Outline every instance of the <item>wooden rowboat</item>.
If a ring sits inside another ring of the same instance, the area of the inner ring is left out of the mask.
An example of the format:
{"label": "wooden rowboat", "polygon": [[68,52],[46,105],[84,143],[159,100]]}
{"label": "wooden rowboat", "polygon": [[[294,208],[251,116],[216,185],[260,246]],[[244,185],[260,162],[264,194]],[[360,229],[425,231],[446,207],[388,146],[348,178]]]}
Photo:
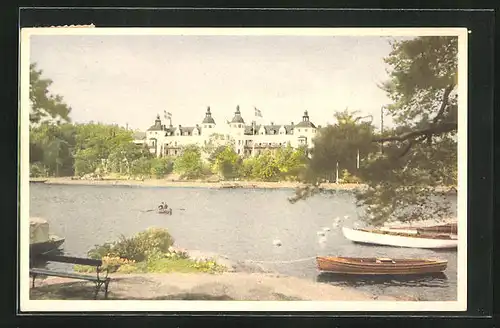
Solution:
{"label": "wooden rowboat", "polygon": [[401,232],[389,231],[385,230],[353,229],[343,227],[342,231],[345,237],[353,242],[378,245],[413,248],[434,249],[450,249],[457,248],[458,242],[456,236],[449,234],[434,234],[416,233],[416,234]]}
{"label": "wooden rowboat", "polygon": [[443,272],[447,267],[448,261],[444,260],[418,259],[401,259],[379,258],[365,258],[343,257],[338,257],[318,256],[316,258],[318,270],[322,272],[344,274],[367,275],[410,275],[429,274]]}
{"label": "wooden rowboat", "polygon": [[172,209],[170,208],[166,208],[168,209],[158,209],[158,214],[163,214],[172,215]]}

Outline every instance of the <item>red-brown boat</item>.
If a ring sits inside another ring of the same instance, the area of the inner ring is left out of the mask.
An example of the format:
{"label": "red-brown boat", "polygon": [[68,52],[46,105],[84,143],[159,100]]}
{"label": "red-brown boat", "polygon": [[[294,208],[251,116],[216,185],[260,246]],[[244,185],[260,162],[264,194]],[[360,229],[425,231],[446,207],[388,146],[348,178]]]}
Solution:
{"label": "red-brown boat", "polygon": [[370,275],[412,275],[436,273],[442,272],[446,269],[448,261],[436,259],[402,259],[380,258],[366,258],[317,256],[316,258],[318,271],[343,274]]}

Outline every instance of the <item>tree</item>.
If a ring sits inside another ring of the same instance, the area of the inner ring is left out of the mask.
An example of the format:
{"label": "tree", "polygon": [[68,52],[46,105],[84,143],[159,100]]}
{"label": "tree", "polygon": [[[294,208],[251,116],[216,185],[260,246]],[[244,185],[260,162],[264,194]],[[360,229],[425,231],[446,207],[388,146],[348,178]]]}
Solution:
{"label": "tree", "polygon": [[194,145],[188,145],[183,148],[180,156],[175,159],[174,166],[174,172],[178,173],[184,178],[188,178],[188,179],[200,177],[203,173],[203,164],[201,156],[201,152],[200,148]]}
{"label": "tree", "polygon": [[314,148],[311,151],[311,159],[308,164],[308,169],[306,173],[306,178],[309,182],[316,183],[324,178],[328,178],[336,171],[338,162],[340,170],[346,170],[352,174],[358,174],[357,161],[358,150],[361,157],[365,156],[379,149],[377,145],[372,142],[374,127],[371,122],[371,117],[360,117],[356,111],[350,111],[346,109],[345,111],[333,113],[337,123],[325,127],[319,130],[317,135],[313,141]]}
{"label": "tree", "polygon": [[219,133],[212,133],[209,137],[206,143],[201,149],[205,155],[208,162],[212,165],[215,163],[216,158],[219,153],[225,150],[226,146],[234,146],[234,141],[230,135],[226,135]]}
{"label": "tree", "polygon": [[80,175],[94,172],[99,168],[105,172],[109,171],[123,173],[127,171],[131,162],[141,157],[151,155],[140,146],[133,144],[133,140],[132,131],[113,125],[107,125],[98,123],[76,124],[75,165],[75,174]]}
{"label": "tree", "polygon": [[43,167],[46,174],[58,176],[65,175],[72,175],[73,171],[73,151],[75,144],[75,130],[73,125],[69,124],[54,125],[54,124],[45,121],[37,126],[30,127],[30,162],[36,171]]}
{"label": "tree", "polygon": [[59,95],[54,95],[50,93],[49,88],[52,85],[53,81],[47,78],[42,78],[43,72],[41,69],[37,69],[36,63],[32,63],[30,66],[30,103],[31,107],[30,116],[30,123],[33,124],[39,123],[43,121],[49,121],[57,123],[62,122],[70,122],[70,118],[69,116],[71,109],[64,101],[63,97]]}
{"label": "tree", "polygon": [[275,161],[279,170],[280,174],[280,178],[287,179],[296,180],[303,171],[307,162],[307,155],[306,157],[307,150],[304,146],[294,150],[291,145],[287,145],[285,148],[281,148],[276,151],[275,157]]}
{"label": "tree", "polygon": [[[358,173],[360,179],[366,184],[366,188],[356,193],[357,205],[365,208],[364,219],[374,225],[380,225],[387,221],[396,220],[404,222],[444,217],[450,215],[450,208],[438,187],[449,184],[456,184],[457,148],[456,140],[457,120],[457,37],[430,37],[426,36],[403,41],[392,42],[392,51],[384,60],[392,68],[388,71],[390,79],[381,85],[393,103],[386,108],[397,126],[382,135],[372,135],[372,142],[383,144],[383,153],[373,151],[366,155],[361,168]],[[325,168],[326,163],[323,161],[314,166],[314,156],[321,153],[326,159],[334,153],[335,143],[329,138],[322,138],[323,132],[314,142],[314,150],[312,162],[309,166],[311,172],[318,172]],[[315,181],[297,191],[297,196],[292,201],[316,194],[319,184]],[[364,138],[359,144],[368,144]]]}
{"label": "tree", "polygon": [[162,178],[167,174],[171,173],[173,171],[174,161],[169,157],[163,157],[161,158],[155,158],[151,159],[151,174],[156,178]]}
{"label": "tree", "polygon": [[239,165],[241,160],[239,156],[234,150],[232,146],[228,145],[222,147],[224,148],[216,154],[214,159],[213,164],[215,171],[222,175],[226,179],[235,178],[237,174]]}
{"label": "tree", "polygon": [[252,173],[252,177],[257,180],[264,181],[275,181],[279,180],[280,170],[277,162],[271,151],[267,150],[261,153],[257,156],[253,162]]}

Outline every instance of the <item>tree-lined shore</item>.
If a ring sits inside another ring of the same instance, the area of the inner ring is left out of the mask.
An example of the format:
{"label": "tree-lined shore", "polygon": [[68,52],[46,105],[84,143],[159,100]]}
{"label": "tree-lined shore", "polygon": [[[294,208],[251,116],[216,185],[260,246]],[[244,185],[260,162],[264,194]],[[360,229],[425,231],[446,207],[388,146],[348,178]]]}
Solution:
{"label": "tree-lined shore", "polygon": [[177,157],[154,157],[146,145],[133,144],[133,132],[120,126],[99,123],[71,124],[71,108],[60,95],[54,95],[49,92],[51,82],[35,64],[30,65],[30,96],[32,111],[30,115],[30,172],[32,177],[45,177],[51,179],[63,177],[104,177],[117,176],[114,181],[121,181],[118,176],[130,176],[135,181],[142,180],[168,184],[168,175],[177,174],[184,183],[215,180],[238,181],[255,181],[259,183],[296,183],[296,196],[290,199],[292,203],[309,197],[335,182],[354,183],[365,187],[355,189],[357,205],[365,208],[364,220],[376,225],[392,220],[407,222],[430,219],[437,216],[449,216],[451,206],[441,199],[443,185],[456,189],[458,176],[457,167],[457,98],[457,50],[458,38],[446,36],[425,36],[392,43],[392,50],[384,60],[388,66],[389,78],[380,85],[391,101],[383,111],[392,117],[395,126],[378,131],[369,116],[362,116],[359,112],[346,110],[331,110],[337,122],[320,128],[310,151],[304,148],[294,149],[290,146],[263,152],[257,156],[241,157],[235,153],[230,141],[223,144],[217,142],[218,136],[214,134],[207,146],[186,145]]}

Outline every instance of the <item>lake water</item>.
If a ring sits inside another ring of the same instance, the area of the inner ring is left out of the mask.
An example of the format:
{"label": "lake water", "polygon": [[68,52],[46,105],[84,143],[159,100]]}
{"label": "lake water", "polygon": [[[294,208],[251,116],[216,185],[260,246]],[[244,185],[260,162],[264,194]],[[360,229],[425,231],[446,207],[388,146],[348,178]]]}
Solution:
{"label": "lake water", "polygon": [[[266,261],[262,266],[281,273],[332,284],[349,286],[378,295],[414,296],[424,300],[456,300],[457,251],[438,251],[417,249],[367,246],[353,243],[343,237],[340,227],[335,228],[332,223],[336,217],[350,216],[343,223],[348,227],[356,223],[358,211],[354,203],[354,197],[350,192],[342,191],[318,195],[305,201],[290,204],[286,198],[294,194],[292,189],[224,189],[110,186],[58,185],[30,184],[30,216],[39,216],[49,220],[51,233],[65,237],[64,251],[75,256],[86,256],[87,251],[95,245],[118,239],[121,234],[129,236],[153,226],[167,228],[175,239],[176,246],[188,249],[194,249],[217,253],[238,260]],[[398,258],[442,258],[449,261],[445,275],[415,279],[384,279],[373,280],[327,276],[319,276],[313,258],[317,255],[367,257],[380,256]],[[162,200],[175,210],[171,216],[144,211],[156,208]],[[326,233],[326,243],[319,243],[318,233],[325,226],[332,230]],[[272,244],[275,239],[281,240],[283,246],[277,247]],[[292,261],[306,259],[290,263],[270,263],[266,262]],[[456,196],[449,198],[456,205]]]}

